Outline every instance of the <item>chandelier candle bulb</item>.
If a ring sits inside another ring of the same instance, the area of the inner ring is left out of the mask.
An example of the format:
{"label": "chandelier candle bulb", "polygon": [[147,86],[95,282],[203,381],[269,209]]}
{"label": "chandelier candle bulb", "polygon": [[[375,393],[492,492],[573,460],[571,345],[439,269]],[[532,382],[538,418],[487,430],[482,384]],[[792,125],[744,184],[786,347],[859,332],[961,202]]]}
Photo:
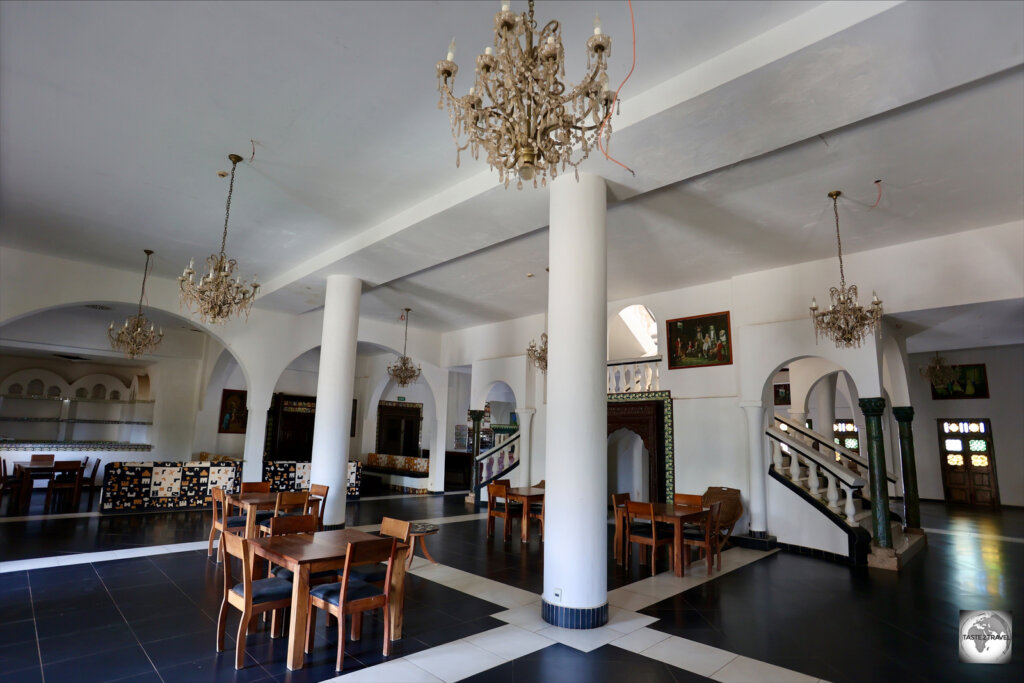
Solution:
{"label": "chandelier candle bulb", "polygon": [[453,61],[454,59],[456,48],[456,43],[453,37],[448,47],[447,58],[446,56],[447,61]]}
{"label": "chandelier candle bulb", "polygon": [[593,35],[598,36],[602,35],[602,29],[601,20],[599,14],[595,14]]}

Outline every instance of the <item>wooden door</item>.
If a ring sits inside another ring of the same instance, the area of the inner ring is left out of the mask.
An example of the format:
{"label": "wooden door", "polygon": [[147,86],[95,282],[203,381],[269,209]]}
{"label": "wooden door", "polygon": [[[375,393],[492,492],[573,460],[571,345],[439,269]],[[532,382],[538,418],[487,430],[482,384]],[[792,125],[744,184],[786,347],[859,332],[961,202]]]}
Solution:
{"label": "wooden door", "polygon": [[946,502],[992,507],[1000,505],[990,421],[986,419],[937,419],[940,459]]}
{"label": "wooden door", "polygon": [[663,440],[664,436],[663,409],[660,401],[638,401],[636,402],[608,402],[607,407],[607,431],[609,435],[619,429],[625,428],[639,435],[649,455],[648,465],[649,469],[649,502],[665,502],[665,483],[666,479]]}

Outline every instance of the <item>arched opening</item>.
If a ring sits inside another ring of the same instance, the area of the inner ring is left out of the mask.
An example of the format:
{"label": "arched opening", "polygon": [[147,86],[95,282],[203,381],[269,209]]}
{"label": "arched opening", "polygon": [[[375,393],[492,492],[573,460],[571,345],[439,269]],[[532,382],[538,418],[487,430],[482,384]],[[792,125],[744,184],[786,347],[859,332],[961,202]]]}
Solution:
{"label": "arched opening", "polygon": [[495,429],[503,429],[510,430],[518,424],[516,396],[510,386],[504,381],[494,381],[487,390],[484,407],[484,418],[481,430],[481,451],[489,449],[496,443],[495,436]]}
{"label": "arched opening", "polygon": [[627,492],[634,501],[650,501],[650,454],[639,435],[627,428],[620,428],[610,434],[607,439],[608,477],[608,495]]}
{"label": "arched opening", "polygon": [[633,304],[623,308],[609,318],[607,336],[609,362],[656,357],[659,353],[659,345],[658,324],[652,312],[643,304]]}

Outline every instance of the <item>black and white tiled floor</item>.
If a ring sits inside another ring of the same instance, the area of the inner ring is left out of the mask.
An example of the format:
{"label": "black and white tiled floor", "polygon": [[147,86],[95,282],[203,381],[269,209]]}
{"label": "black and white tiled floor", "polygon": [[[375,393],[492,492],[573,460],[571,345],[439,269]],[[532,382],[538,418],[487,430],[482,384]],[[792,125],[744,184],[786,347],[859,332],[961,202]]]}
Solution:
{"label": "black and white tiled floor", "polygon": [[[609,562],[610,623],[601,629],[574,632],[549,626],[538,617],[544,553],[535,532],[529,544],[484,539],[484,519],[466,508],[459,496],[405,497],[363,501],[349,507],[350,526],[373,526],[383,515],[444,521],[440,534],[427,539],[437,567],[418,557],[408,578],[404,633],[386,662],[379,651],[383,625],[378,618],[366,619],[362,641],[346,643],[345,680],[404,681],[693,681],[1024,680],[1024,652],[1002,667],[959,664],[955,641],[958,609],[1004,609],[1024,613],[1024,511],[1015,508],[987,514],[926,503],[923,518],[931,532],[925,553],[899,576],[848,568],[804,556],[733,549],[723,554],[724,571],[707,579],[698,567],[681,580],[664,571],[652,578],[635,565],[630,573]],[[247,639],[247,667],[237,673],[232,666],[237,610],[229,620],[227,652],[214,653],[214,627],[222,589],[220,568],[206,558],[207,513],[0,521],[0,681],[316,681],[332,679],[337,630],[318,623],[316,650],[300,673],[284,667],[286,639],[271,639],[263,626]]]}

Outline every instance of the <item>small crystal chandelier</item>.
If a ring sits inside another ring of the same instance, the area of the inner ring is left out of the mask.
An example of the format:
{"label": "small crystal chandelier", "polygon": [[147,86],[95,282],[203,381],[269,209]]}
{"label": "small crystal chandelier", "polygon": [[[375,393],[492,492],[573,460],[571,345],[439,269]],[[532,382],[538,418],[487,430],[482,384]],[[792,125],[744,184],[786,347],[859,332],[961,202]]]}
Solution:
{"label": "small crystal chandelier", "polygon": [[882,315],[882,302],[874,292],[870,310],[866,310],[857,303],[858,294],[856,285],[846,286],[839,229],[839,217],[837,203],[841,193],[838,189],[827,194],[833,200],[840,272],[840,286],[830,288],[830,305],[828,309],[819,312],[816,299],[812,298],[810,313],[815,329],[816,337],[823,336],[834,341],[837,348],[845,348],[859,347],[867,336],[879,327]]}
{"label": "small crystal chandelier", "polygon": [[542,373],[546,373],[547,367],[548,337],[547,333],[542,333],[540,346],[538,347],[535,340],[531,340],[527,348],[527,359],[534,364]]}
{"label": "small crystal chandelier", "polygon": [[163,336],[162,328],[158,330],[144,315],[142,311],[142,306],[145,295],[145,285],[149,269],[150,258],[154,251],[145,248],[146,262],[137,314],[127,318],[123,326],[115,334],[113,321],[109,326],[108,335],[113,349],[124,353],[129,357],[134,359],[148,352],[154,351],[161,341]]}
{"label": "small crystal chandelier", "polygon": [[451,41],[446,58],[436,64],[440,109],[446,101],[457,151],[456,166],[460,164],[460,152],[468,148],[475,159],[483,147],[490,166],[496,169],[506,189],[514,175],[518,174],[517,188],[521,189],[523,181],[533,180],[536,188],[538,175],[542,185],[557,176],[558,169],[574,168],[578,178],[578,168],[603,134],[606,146],[611,137],[610,115],[616,94],[609,89],[606,68],[611,46],[611,38],[603,33],[597,16],[593,34],[586,42],[588,74],[579,85],[569,88],[564,83],[564,55],[559,21],[551,20],[539,31],[534,16],[534,1],[530,0],[528,13],[513,13],[507,0],[494,18],[494,45],[476,58],[475,83],[466,96],[456,97],[451,91],[458,68],[454,62],[455,40]]}
{"label": "small crystal chandelier", "polygon": [[407,349],[408,327],[410,308],[405,308],[403,317],[405,321],[405,340],[403,346],[403,352],[397,361],[387,366],[387,373],[398,385],[403,387],[415,382],[419,377],[421,373],[421,368],[413,365],[413,363],[406,353]]}
{"label": "small crystal chandelier", "polygon": [[952,366],[948,365],[943,357],[939,356],[937,351],[934,356],[930,361],[928,366],[920,368],[920,375],[925,378],[936,388],[943,387],[955,381],[958,377],[958,371]]}
{"label": "small crystal chandelier", "polygon": [[237,163],[242,161],[242,157],[231,153],[228,157],[232,165],[220,254],[212,254],[206,260],[208,272],[195,283],[194,259],[190,260],[189,266],[184,270],[179,280],[183,304],[191,311],[198,313],[202,322],[218,324],[225,322],[233,315],[244,313],[247,318],[260,285],[254,279],[251,285],[242,282],[234,273],[237,263],[234,259],[228,259],[225,253],[225,249],[232,193]]}

